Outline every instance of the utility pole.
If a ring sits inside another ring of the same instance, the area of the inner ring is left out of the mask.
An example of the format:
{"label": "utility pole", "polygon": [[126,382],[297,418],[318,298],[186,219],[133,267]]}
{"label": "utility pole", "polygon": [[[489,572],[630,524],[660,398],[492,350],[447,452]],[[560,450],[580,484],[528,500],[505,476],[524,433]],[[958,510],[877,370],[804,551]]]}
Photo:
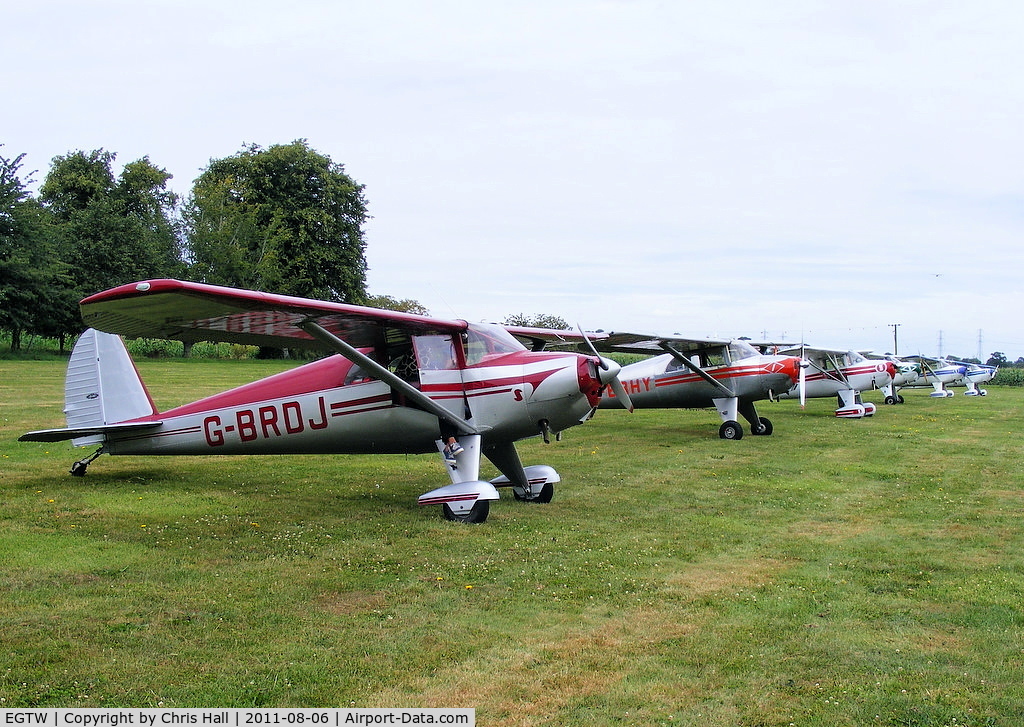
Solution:
{"label": "utility pole", "polygon": [[898,356],[898,344],[897,329],[902,324],[896,323],[890,325],[893,330],[893,338],[894,342],[893,353],[894,356]]}

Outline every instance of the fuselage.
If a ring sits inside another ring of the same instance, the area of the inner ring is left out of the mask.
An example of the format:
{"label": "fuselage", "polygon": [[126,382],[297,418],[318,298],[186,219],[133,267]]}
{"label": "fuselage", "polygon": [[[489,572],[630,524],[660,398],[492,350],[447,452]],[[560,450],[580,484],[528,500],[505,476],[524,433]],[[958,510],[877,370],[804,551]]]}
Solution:
{"label": "fuselage", "polygon": [[[336,355],[153,416],[162,426],[142,433],[109,436],[105,450],[112,454],[266,454],[423,453],[435,451],[440,432],[438,416],[419,408],[383,382],[368,376],[347,358]],[[403,373],[412,386],[480,431],[484,447],[490,442],[507,442],[537,435],[543,425],[556,432],[583,422],[599,401],[601,387],[594,358],[574,353],[528,351],[500,328],[473,324],[466,336],[414,336],[408,356],[415,355],[416,362]],[[430,360],[440,350],[449,355]]]}
{"label": "fuselage", "polygon": [[980,364],[966,364],[966,370],[962,376],[968,384],[978,384],[987,382],[993,379],[997,371],[997,367]]}
{"label": "fuselage", "polygon": [[966,365],[958,364],[951,362],[942,362],[931,365],[921,365],[918,377],[914,385],[919,386],[933,386],[937,383],[942,384],[950,384],[956,381],[965,373],[967,369]]}

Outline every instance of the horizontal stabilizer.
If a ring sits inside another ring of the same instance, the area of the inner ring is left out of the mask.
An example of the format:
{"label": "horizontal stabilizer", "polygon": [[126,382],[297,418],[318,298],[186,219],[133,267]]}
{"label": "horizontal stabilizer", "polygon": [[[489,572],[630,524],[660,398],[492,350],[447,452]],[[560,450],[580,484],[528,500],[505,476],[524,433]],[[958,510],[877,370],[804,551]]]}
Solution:
{"label": "horizontal stabilizer", "polygon": [[154,428],[161,425],[161,421],[152,421],[150,422],[141,422],[54,429],[31,431],[19,437],[19,441],[45,442],[49,443],[79,438],[101,436],[105,434],[121,433]]}

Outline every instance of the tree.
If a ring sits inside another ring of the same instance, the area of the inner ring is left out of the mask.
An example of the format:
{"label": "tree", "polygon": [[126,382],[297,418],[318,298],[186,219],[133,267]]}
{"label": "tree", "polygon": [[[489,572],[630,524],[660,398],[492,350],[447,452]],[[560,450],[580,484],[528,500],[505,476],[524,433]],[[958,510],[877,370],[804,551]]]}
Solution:
{"label": "tree", "polygon": [[54,300],[59,298],[60,284],[68,282],[61,276],[65,269],[54,255],[47,215],[37,201],[31,198],[19,176],[19,171],[24,154],[11,160],[0,156],[0,328],[11,333],[11,350],[20,350],[23,331],[39,332]]}
{"label": "tree", "polygon": [[309,148],[304,139],[285,145],[276,145],[264,150],[253,143],[234,156],[212,161],[196,181],[184,210],[186,253],[191,278],[201,281],[340,302],[362,303],[365,299],[366,261],[362,226],[368,218],[362,187],[344,172],[343,166]]}
{"label": "tree", "polygon": [[369,296],[365,299],[364,304],[371,307],[394,311],[409,313],[426,316],[430,315],[429,310],[418,302],[410,299],[402,299],[400,300],[388,295],[376,295],[374,296]]}
{"label": "tree", "polygon": [[72,266],[74,282],[66,293],[63,307],[55,311],[49,325],[52,334],[75,333],[81,326],[76,302],[83,297],[107,288],[145,278],[176,277],[183,273],[176,217],[177,196],[165,188],[171,174],[151,164],[148,157],[127,164],[116,180],[111,169],[117,155],[100,149],[87,153],[80,151],[56,157],[40,190],[40,200],[53,217],[59,256]]}
{"label": "tree", "polygon": [[1000,352],[993,352],[985,364],[992,366],[1002,366],[1007,364],[1008,360],[1004,353]]}
{"label": "tree", "polygon": [[514,314],[506,317],[504,324],[513,326],[543,328],[558,330],[567,330],[572,328],[564,319],[558,316],[546,314],[538,314],[533,316],[529,316],[522,314]]}

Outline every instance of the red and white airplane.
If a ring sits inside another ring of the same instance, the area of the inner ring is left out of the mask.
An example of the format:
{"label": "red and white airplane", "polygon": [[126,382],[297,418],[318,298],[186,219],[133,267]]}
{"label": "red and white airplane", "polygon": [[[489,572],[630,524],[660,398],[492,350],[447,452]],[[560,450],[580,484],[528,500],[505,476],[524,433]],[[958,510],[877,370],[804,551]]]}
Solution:
{"label": "red and white airplane", "polygon": [[630,398],[625,403],[616,392],[606,392],[600,408],[621,408],[625,405],[640,408],[715,408],[723,421],[718,434],[722,439],[741,439],[744,429],[737,420],[741,414],[749,423],[753,435],[770,435],[774,431],[771,421],[757,414],[755,402],[769,399],[787,391],[798,382],[801,359],[791,355],[763,355],[744,340],[712,339],[694,339],[679,337],[658,337],[647,334],[613,332],[592,342],[598,351],[644,354],[652,357],[621,367],[619,379]]}
{"label": "red and white airplane", "polygon": [[[70,439],[78,446],[100,444],[98,452],[74,464],[71,474],[84,475],[87,465],[102,453],[117,455],[419,453],[442,452],[451,483],[419,496],[420,505],[441,505],[446,519],[483,523],[500,486],[512,487],[517,499],[548,502],[560,475],[548,465],[523,466],[513,442],[579,425],[592,416],[606,387],[615,387],[629,400],[617,379],[619,365],[598,355],[528,350],[502,326],[470,323],[238,289],[164,279],[125,285],[88,297],[80,303],[83,320],[91,327],[78,341],[70,359],[65,392],[67,428],[28,432],[20,440],[50,442]],[[158,412],[118,335],[192,341],[223,341],[262,346],[330,350],[338,354],[168,411]],[[479,480],[480,456],[486,456],[503,475],[488,482]],[[456,453],[444,451],[450,436],[457,439]],[[562,332],[565,339],[584,339],[582,333]]]}
{"label": "red and white airplane", "polygon": [[894,362],[883,360],[870,360],[860,353],[850,350],[817,348],[806,346],[794,346],[781,352],[801,355],[803,362],[800,382],[779,398],[799,398],[803,407],[807,398],[818,398],[837,397],[838,407],[834,416],[845,418],[860,418],[873,415],[877,408],[872,402],[862,402],[861,392],[883,387],[891,383],[897,371]]}

